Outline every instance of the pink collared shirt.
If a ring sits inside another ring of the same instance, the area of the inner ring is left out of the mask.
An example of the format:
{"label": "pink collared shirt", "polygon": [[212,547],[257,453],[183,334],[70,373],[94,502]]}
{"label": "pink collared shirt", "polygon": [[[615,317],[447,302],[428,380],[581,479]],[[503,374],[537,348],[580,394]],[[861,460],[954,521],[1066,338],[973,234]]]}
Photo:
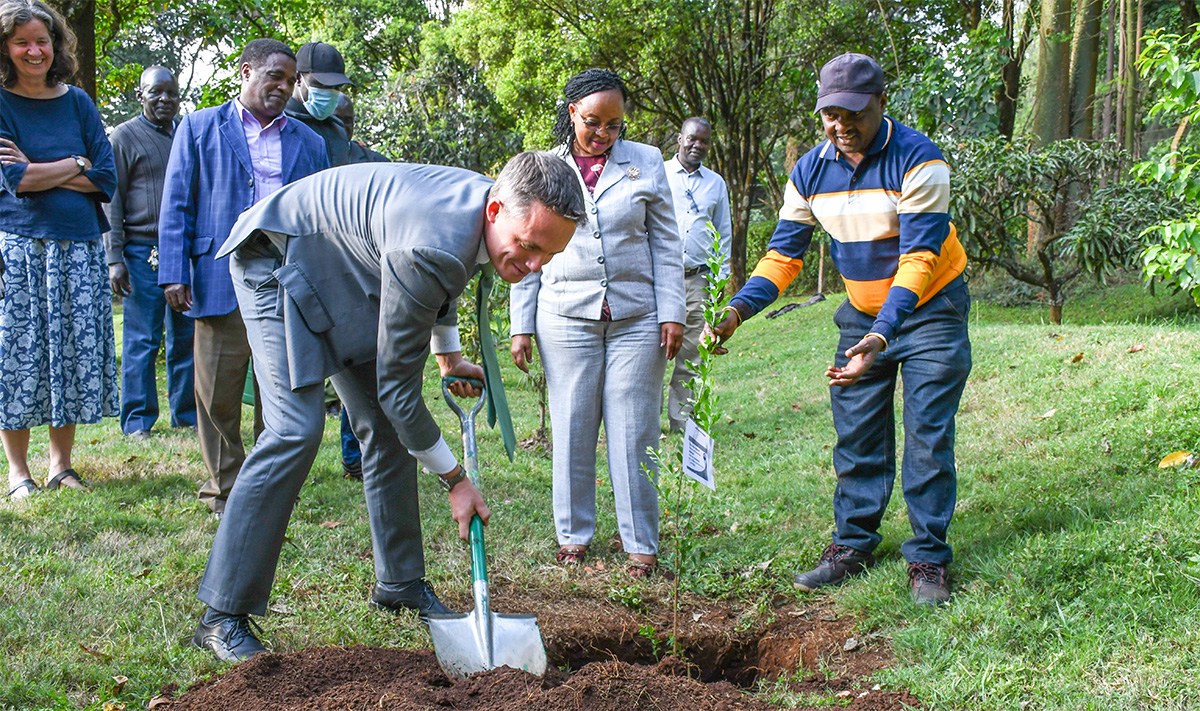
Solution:
{"label": "pink collared shirt", "polygon": [[281,132],[288,120],[287,115],[281,114],[264,127],[257,118],[235,97],[234,102],[239,112],[250,155],[254,175],[255,199],[256,203],[282,187],[284,183],[282,173],[282,149]]}

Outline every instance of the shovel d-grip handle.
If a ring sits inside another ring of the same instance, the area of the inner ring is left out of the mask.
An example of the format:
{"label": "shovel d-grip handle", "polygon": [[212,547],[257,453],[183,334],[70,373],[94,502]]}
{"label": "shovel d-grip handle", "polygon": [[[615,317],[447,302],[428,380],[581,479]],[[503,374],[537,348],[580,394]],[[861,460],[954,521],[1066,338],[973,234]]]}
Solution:
{"label": "shovel d-grip handle", "polygon": [[[483,406],[487,395],[485,383],[478,379],[453,376],[443,376],[442,381],[442,390],[444,398],[453,412],[457,414],[461,420],[464,455],[464,468],[473,485],[480,489],[478,460],[475,435],[474,419]],[[469,537],[471,553],[473,581],[484,583],[484,607],[488,606],[486,588],[487,579],[483,524],[479,516],[474,515],[470,524]],[[468,411],[464,411],[454,398],[448,386],[455,382],[464,382],[483,391],[474,406]]]}

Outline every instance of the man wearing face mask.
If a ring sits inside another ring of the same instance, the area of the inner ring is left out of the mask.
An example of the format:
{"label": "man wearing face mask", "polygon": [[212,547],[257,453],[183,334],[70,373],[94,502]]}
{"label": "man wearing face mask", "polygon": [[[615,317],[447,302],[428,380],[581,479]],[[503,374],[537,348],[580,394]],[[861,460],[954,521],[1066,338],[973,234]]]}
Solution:
{"label": "man wearing face mask", "polygon": [[331,45],[320,42],[309,42],[300,47],[296,54],[299,77],[285,110],[287,115],[304,123],[324,139],[330,166],[338,166],[350,163],[350,144],[348,135],[340,120],[334,115],[341,96],[340,88],[353,85],[345,74],[345,62],[339,51]]}

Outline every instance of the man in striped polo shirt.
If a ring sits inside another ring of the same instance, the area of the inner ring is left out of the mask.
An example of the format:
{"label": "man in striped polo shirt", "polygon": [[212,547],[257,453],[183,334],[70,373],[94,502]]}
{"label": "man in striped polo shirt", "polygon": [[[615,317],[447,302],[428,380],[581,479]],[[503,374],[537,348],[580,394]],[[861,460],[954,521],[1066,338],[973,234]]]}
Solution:
{"label": "man in striped polo shirt", "polygon": [[913,535],[901,545],[915,603],[937,606],[950,600],[948,570],[953,554],[946,538],[956,499],[955,418],[972,359],[966,321],[971,299],[962,275],[967,259],[948,215],[949,169],[939,149],[925,136],[885,115],[886,97],[883,70],[867,55],[847,53],[830,60],[821,70],[817,107],[828,139],[799,160],[791,173],[780,218],[768,250],[709,336],[724,344],[740,324],[773,302],[799,272],[817,222],[831,235],[831,256],[844,279],[848,297],[833,316],[841,335],[834,364],[827,369],[837,441],[833,457],[838,479],[833,502],[836,528],[815,569],[795,575],[794,586],[806,591],[837,584],[875,564],[872,552],[881,540],[878,529],[890,497],[895,475],[894,393],[898,374],[903,380],[905,442],[901,481]]}
{"label": "man in striped polo shirt", "polygon": [[179,90],[175,77],[165,67],[153,66],[143,70],[136,95],[144,110],[115,129],[110,137],[117,169],[118,187],[106,208],[111,228],[104,238],[113,293],[123,299],[122,378],[120,423],[123,433],[140,441],[148,440],[159,415],[156,369],[157,354],[165,339],[166,369],[170,425],[195,429],[197,422],[193,377],[193,320],[166,307],[165,295],[157,280],[159,215],[167,162],[170,154],[180,102]]}

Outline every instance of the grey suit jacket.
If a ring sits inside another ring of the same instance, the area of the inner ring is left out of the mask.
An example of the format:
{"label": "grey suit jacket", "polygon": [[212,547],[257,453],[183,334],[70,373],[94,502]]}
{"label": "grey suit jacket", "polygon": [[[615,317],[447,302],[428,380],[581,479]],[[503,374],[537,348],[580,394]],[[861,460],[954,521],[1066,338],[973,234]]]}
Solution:
{"label": "grey suit jacket", "polygon": [[512,287],[510,302],[512,335],[535,333],[537,307],[567,317],[598,320],[606,297],[614,320],[656,313],[658,322],[684,322],[686,312],[683,270],[683,250],[661,152],[654,147],[621,139],[616,142],[593,194],[589,195],[573,159],[565,146],[556,152],[570,164],[584,192],[589,221],[577,229],[565,252],[546,265],[540,273],[533,272]]}
{"label": "grey suit jacket", "polygon": [[454,302],[476,270],[483,237],[484,212],[491,179],[466,170],[428,165],[378,163],[330,168],[285,187],[243,213],[217,256],[225,256],[244,246],[253,250],[258,235],[266,235],[285,258],[274,274],[279,283],[259,287],[281,289],[286,298],[281,299],[287,346],[286,356],[293,389],[314,384],[351,365],[377,359],[380,403],[393,418],[402,442],[416,452],[436,445],[440,434],[421,397],[422,374],[435,321],[454,322]]}

